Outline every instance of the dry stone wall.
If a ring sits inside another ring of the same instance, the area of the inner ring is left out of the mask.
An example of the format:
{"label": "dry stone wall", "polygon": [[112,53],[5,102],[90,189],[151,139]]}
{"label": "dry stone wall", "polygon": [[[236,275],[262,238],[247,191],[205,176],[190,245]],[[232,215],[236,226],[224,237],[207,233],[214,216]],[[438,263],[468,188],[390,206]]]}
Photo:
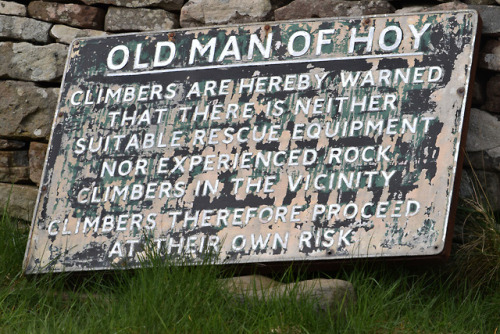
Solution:
{"label": "dry stone wall", "polygon": [[483,21],[483,30],[478,69],[473,90],[474,94],[467,148],[466,171],[462,180],[461,195],[468,198],[474,195],[472,184],[476,175],[482,183],[495,210],[500,208],[500,0],[429,1],[377,0],[344,1],[340,0],[169,0],[107,0],[31,1],[0,1],[0,206],[6,207],[11,216],[30,221],[34,207],[52,122],[55,110],[68,47],[74,38],[98,36],[124,32],[147,31],[279,20],[392,13],[401,13],[472,8],[478,11]]}

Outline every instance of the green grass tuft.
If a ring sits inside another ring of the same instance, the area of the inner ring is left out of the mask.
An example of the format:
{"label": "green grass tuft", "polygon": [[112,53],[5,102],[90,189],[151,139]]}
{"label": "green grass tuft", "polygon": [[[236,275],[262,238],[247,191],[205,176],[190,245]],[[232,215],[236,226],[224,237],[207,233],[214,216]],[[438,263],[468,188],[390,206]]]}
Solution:
{"label": "green grass tuft", "polygon": [[458,274],[462,277],[467,278],[468,282],[477,287],[481,286],[485,287],[496,286],[500,285],[500,221],[498,217],[499,213],[494,212],[486,194],[476,173],[472,170],[473,176],[472,188],[473,194],[472,198],[464,199],[460,211],[463,222],[463,232],[458,237],[461,242],[457,251]]}
{"label": "green grass tuft", "polygon": [[[232,274],[220,266],[170,266],[153,254],[146,254],[145,260],[153,267],[134,270],[117,271],[109,273],[96,272],[85,275],[52,274],[26,278],[20,272],[28,232],[22,226],[4,215],[0,227],[0,332],[75,333],[315,333],[494,333],[500,325],[500,288],[481,289],[470,285],[467,280],[455,280],[447,270],[427,268],[416,271],[394,265],[360,265],[334,273],[332,277],[352,281],[357,293],[357,304],[348,307],[347,312],[332,313],[317,311],[311,299],[297,300],[293,292],[282,298],[271,298],[263,302],[251,299],[242,302],[223,290],[218,279]],[[310,273],[289,270],[273,278],[289,283],[305,277],[312,278]],[[327,276],[319,273],[315,276]]]}

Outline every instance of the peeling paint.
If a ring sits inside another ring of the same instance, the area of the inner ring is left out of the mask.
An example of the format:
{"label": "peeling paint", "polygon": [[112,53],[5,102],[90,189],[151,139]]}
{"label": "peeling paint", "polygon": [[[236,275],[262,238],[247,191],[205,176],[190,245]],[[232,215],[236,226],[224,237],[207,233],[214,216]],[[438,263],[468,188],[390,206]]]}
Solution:
{"label": "peeling paint", "polygon": [[441,13],[371,16],[369,21],[358,18],[301,21],[109,36],[77,40],[71,46],[24,265],[26,273],[93,270],[140,266],[140,257],[150,246],[164,256],[187,257],[192,263],[200,263],[208,251],[219,255],[216,263],[243,263],[434,255],[443,250],[451,203],[477,25],[477,14],[471,10]]}

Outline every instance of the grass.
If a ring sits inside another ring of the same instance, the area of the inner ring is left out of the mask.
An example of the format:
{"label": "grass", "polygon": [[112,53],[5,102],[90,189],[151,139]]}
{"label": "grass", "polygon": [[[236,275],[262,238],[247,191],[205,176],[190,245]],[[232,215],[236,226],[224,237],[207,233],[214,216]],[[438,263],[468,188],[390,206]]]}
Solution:
{"label": "grass", "polygon": [[[396,266],[364,264],[329,273],[330,276],[351,281],[357,291],[357,303],[347,309],[347,313],[332,313],[317,311],[310,299],[297,301],[294,295],[262,302],[251,300],[242,303],[221,289],[218,279],[233,274],[220,267],[213,266],[191,267],[169,267],[159,263],[148,269],[81,275],[58,274],[27,278],[20,273],[27,234],[23,227],[5,216],[0,223],[0,332],[73,333],[369,333],[496,333],[500,325],[500,291],[498,282],[489,281],[477,286],[467,278],[457,280],[449,266],[438,268],[407,268]],[[312,274],[289,272],[277,278],[286,281],[309,278]],[[325,277],[325,272],[313,275]]]}
{"label": "grass", "polygon": [[500,284],[500,212],[494,212],[483,185],[486,181],[480,182],[480,178],[474,170],[471,170],[472,176],[472,197],[464,199],[459,211],[460,220],[464,222],[462,233],[457,236],[461,243],[457,251],[457,259],[460,264],[457,268],[460,275],[466,278],[476,286],[495,284]]}

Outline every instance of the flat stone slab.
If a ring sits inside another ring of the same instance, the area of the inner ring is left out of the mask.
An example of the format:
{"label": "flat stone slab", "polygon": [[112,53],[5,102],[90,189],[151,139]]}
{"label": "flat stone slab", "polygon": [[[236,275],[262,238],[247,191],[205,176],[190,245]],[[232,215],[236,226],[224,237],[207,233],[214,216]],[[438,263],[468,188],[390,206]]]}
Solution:
{"label": "flat stone slab", "polygon": [[22,150],[18,150],[20,151],[0,151],[0,167],[8,168],[9,167],[27,167],[28,165],[28,151]]}
{"label": "flat stone slab", "polygon": [[497,148],[484,151],[470,152],[468,154],[468,158],[464,163],[477,171],[486,171],[500,173],[500,148]]}
{"label": "flat stone slab", "polygon": [[29,166],[28,151],[24,150],[19,150],[17,151],[0,151],[0,182],[12,183],[16,183],[29,181]]}
{"label": "flat stone slab", "polygon": [[336,279],[314,279],[285,284],[273,280],[264,276],[256,275],[250,275],[231,278],[220,279],[223,288],[237,299],[243,302],[247,299],[256,299],[260,301],[265,301],[292,296],[299,300],[306,300],[312,303],[318,311],[343,312],[348,308],[355,305],[357,297],[353,285],[349,282]]}
{"label": "flat stone slab", "polygon": [[180,23],[181,27],[195,27],[207,25],[221,25],[231,23],[243,23],[263,21],[271,11],[272,7],[269,0],[254,0],[249,3],[244,1],[234,0],[189,0],[182,8],[180,18]]}
{"label": "flat stone slab", "polygon": [[19,149],[21,149],[27,147],[27,146],[26,142],[17,140],[7,139],[0,139],[0,150]]}
{"label": "flat stone slab", "polygon": [[25,42],[14,43],[12,42],[0,42],[0,52],[6,61],[0,62],[0,77],[28,81],[42,82],[59,81],[63,73],[67,55],[67,45],[55,43],[40,46]]}
{"label": "flat stone slab", "polygon": [[482,151],[499,148],[500,146],[500,131],[497,130],[500,128],[500,120],[497,116],[476,108],[472,108],[469,123],[469,130],[467,140],[466,150],[471,152]]}
{"label": "flat stone slab", "polygon": [[302,19],[314,17],[342,17],[379,14],[385,14],[392,13],[396,10],[388,1],[382,0],[343,1],[333,0],[321,0],[317,1],[301,0],[296,0],[285,6],[274,11],[276,20],[281,20]]}
{"label": "flat stone slab", "polygon": [[10,15],[19,16],[26,16],[27,11],[25,6],[21,4],[11,1],[0,1],[0,14]]}
{"label": "flat stone slab", "polygon": [[487,210],[496,211],[500,210],[500,176],[498,173],[485,171],[480,171],[472,172],[468,170],[464,170],[460,190],[460,197],[472,201],[473,205],[481,205]]}
{"label": "flat stone slab", "polygon": [[104,30],[111,32],[134,31],[144,31],[165,30],[179,27],[178,26],[178,16],[160,9],[136,9],[128,8],[110,7],[106,15]]}
{"label": "flat stone slab", "polygon": [[496,5],[496,6],[472,5],[470,5],[469,8],[477,10],[482,20],[483,25],[481,33],[484,34],[494,35],[496,36],[500,35],[500,6]]}
{"label": "flat stone slab", "polygon": [[490,39],[486,43],[480,51],[479,60],[479,67],[486,69],[495,71],[500,72],[500,40]]}
{"label": "flat stone slab", "polygon": [[[3,136],[7,136],[13,138],[43,140],[48,140],[50,135],[51,127],[57,105],[57,100],[59,92],[59,88],[45,88],[36,86],[34,83],[28,82],[5,80],[7,81],[0,81],[0,92],[2,97],[0,100],[0,132]],[[6,143],[7,147],[13,147],[7,145],[14,145]]]}
{"label": "flat stone slab", "polygon": [[111,5],[118,7],[128,7],[132,8],[151,7],[156,7],[161,8],[167,10],[180,10],[184,4],[184,0],[83,0],[81,1],[88,5],[101,4]]}
{"label": "flat stone slab", "polygon": [[11,39],[28,41],[42,43],[46,43],[50,41],[49,31],[52,26],[52,24],[30,18],[4,15],[0,15],[0,37],[6,39]]}
{"label": "flat stone slab", "polygon": [[28,6],[28,12],[31,17],[44,21],[64,24],[81,28],[102,29],[104,21],[105,11],[101,8],[76,4],[38,1],[32,1]]}
{"label": "flat stone slab", "polygon": [[57,43],[70,44],[73,40],[77,38],[92,37],[106,36],[108,34],[104,31],[89,29],[80,29],[64,25],[56,24],[50,30],[50,36],[54,38]]}
{"label": "flat stone slab", "polygon": [[9,184],[16,183],[25,183],[29,181],[30,180],[29,175],[29,168],[27,167],[0,167],[0,182],[4,182]]}
{"label": "flat stone slab", "polygon": [[15,185],[4,183],[0,183],[0,208],[6,208],[7,212],[11,217],[21,219],[27,221],[31,221],[32,219],[38,192],[38,187],[23,185]]}
{"label": "flat stone slab", "polygon": [[[500,74],[497,74],[489,79],[486,85],[486,94],[485,103],[483,107],[486,110],[493,113],[500,114]],[[500,44],[499,49],[500,51]]]}

